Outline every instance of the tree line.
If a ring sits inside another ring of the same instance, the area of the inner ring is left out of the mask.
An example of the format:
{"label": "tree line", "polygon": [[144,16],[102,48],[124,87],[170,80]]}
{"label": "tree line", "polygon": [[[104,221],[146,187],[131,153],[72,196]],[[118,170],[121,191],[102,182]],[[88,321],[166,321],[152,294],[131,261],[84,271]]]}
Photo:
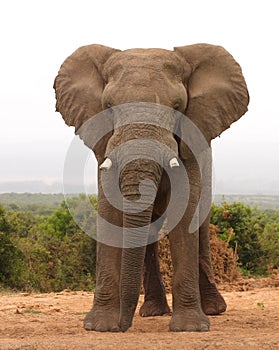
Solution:
{"label": "tree line", "polygon": [[[79,228],[74,221],[65,202],[63,200],[59,207],[48,214],[47,210],[43,212],[21,210],[17,207],[4,208],[0,203],[0,287],[18,290],[46,292],[59,291],[64,289],[79,290],[94,290],[95,280],[96,242]],[[279,267],[279,211],[273,210],[259,210],[246,205],[240,202],[228,203],[224,202],[219,205],[213,204],[212,208],[211,223],[218,227],[218,238],[227,241],[232,248],[237,252],[239,259],[239,267],[244,275],[266,275],[273,269]],[[79,210],[83,206],[85,194],[70,198],[71,208]],[[97,209],[97,196],[90,196],[91,203]],[[84,210],[82,220],[87,220],[86,213]]]}

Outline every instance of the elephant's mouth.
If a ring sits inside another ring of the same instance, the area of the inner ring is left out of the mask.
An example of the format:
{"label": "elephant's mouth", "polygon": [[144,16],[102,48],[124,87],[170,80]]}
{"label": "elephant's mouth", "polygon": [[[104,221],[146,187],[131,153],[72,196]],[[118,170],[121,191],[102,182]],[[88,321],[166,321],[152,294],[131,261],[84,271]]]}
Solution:
{"label": "elephant's mouth", "polygon": [[[106,158],[104,162],[100,165],[100,170],[106,170],[104,171],[110,170],[113,164],[111,159],[110,158]],[[169,160],[169,164],[170,168],[172,168],[179,167],[179,163],[177,158],[175,157],[174,157]]]}
{"label": "elephant's mouth", "polygon": [[[147,139],[131,140],[117,147],[103,162],[100,166],[102,185],[113,206],[125,211],[136,214],[134,219],[150,206],[153,206],[160,186],[163,169],[168,175],[181,166],[176,153],[165,145],[155,140]],[[111,186],[112,183],[120,185],[118,186]],[[144,224],[149,226],[150,222]]]}
{"label": "elephant's mouth", "polygon": [[[174,137],[174,133],[181,117],[172,109],[168,107],[151,103],[139,102],[141,103],[129,103],[111,108],[111,117],[113,125],[113,135],[109,140],[106,149],[105,155],[108,157],[111,152],[115,150],[115,148],[129,141],[136,140],[154,140],[167,146],[177,154],[178,152],[178,146]],[[148,150],[151,155],[152,153],[152,149],[148,143],[146,146],[147,151],[144,152],[143,157]]]}

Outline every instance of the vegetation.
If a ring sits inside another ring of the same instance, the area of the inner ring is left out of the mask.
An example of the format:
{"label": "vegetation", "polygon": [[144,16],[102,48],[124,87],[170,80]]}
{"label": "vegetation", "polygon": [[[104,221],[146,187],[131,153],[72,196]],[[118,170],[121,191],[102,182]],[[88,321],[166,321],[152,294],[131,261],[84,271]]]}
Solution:
{"label": "vegetation", "polygon": [[64,198],[63,194],[54,194],[32,193],[0,193],[0,202],[6,209],[11,210],[16,210],[32,212],[33,214],[44,215],[51,215],[60,205]]}
{"label": "vegetation", "polygon": [[[218,205],[220,205],[224,202],[231,204],[235,202],[240,202],[247,206],[254,207],[256,207],[261,210],[279,210],[279,196],[277,195],[215,195],[214,198],[214,203]],[[0,199],[1,201],[1,196]]]}
{"label": "vegetation", "polygon": [[[81,230],[74,221],[65,202],[61,198],[56,196],[51,200],[49,196],[39,195],[32,204],[31,197],[26,194],[18,201],[11,201],[0,206],[0,287],[26,291],[34,290],[43,292],[58,291],[65,289],[80,290],[93,290],[95,278],[96,246],[95,241]],[[224,201],[218,205],[213,204],[211,221],[217,228],[217,238],[222,240],[237,253],[242,271],[246,274],[266,274],[274,268],[279,268],[279,211],[273,210],[260,210],[238,202],[229,203]],[[91,232],[94,236],[96,218],[84,204],[85,194],[69,199],[71,210],[81,213],[79,219],[84,228],[88,217],[93,223]],[[97,207],[97,200],[95,196],[90,196],[91,201],[95,208]],[[46,202],[39,203],[37,198],[46,198]]]}
{"label": "vegetation", "polygon": [[[35,290],[43,292],[58,291],[68,288],[73,290],[84,289],[93,289],[95,277],[95,255],[96,245],[94,240],[82,231],[75,223],[64,201],[63,201],[58,209],[52,214],[48,216],[39,216],[33,213],[14,210],[6,210],[0,205],[0,283],[2,286],[26,291]],[[79,204],[83,199],[83,195],[75,198],[74,203]],[[97,200],[93,198],[93,204]]]}
{"label": "vegetation", "polygon": [[211,223],[218,227],[219,233],[219,237],[223,240],[228,242],[230,246],[237,252],[240,264],[244,273],[261,274],[266,274],[267,272],[279,267],[279,211],[271,210],[262,211],[256,208],[253,209],[239,202],[231,203],[223,202],[219,207],[213,204],[212,209]]}
{"label": "vegetation", "polygon": [[[4,207],[5,209],[9,209],[25,211],[30,211],[33,213],[44,215],[49,215],[53,213],[60,205],[64,198],[63,194],[30,193],[0,193],[0,202]],[[214,202],[216,205],[220,205],[225,202],[230,204],[236,202],[240,202],[248,206],[253,207],[257,207],[258,209],[265,210],[271,209],[274,210],[279,210],[279,196],[273,195],[214,195]]]}

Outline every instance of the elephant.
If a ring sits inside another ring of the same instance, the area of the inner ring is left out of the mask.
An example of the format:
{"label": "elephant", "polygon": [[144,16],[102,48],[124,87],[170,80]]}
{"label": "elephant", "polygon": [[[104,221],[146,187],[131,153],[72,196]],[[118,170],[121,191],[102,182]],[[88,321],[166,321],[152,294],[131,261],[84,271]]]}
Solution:
{"label": "elephant", "polygon": [[[96,284],[93,307],[84,320],[84,329],[98,331],[125,332],[131,327],[140,292],[143,272],[144,278],[145,299],[140,311],[141,316],[161,315],[170,312],[159,268],[157,240],[149,241],[150,234],[156,237],[166,216],[170,225],[169,236],[174,273],[172,283],[172,314],[169,326],[169,331],[208,331],[210,327],[209,315],[220,314],[226,310],[226,303],[215,285],[210,258],[209,231],[210,212],[198,219],[201,200],[211,204],[211,141],[246,113],[249,101],[247,86],[240,66],[223,47],[209,44],[197,44],[175,47],[172,51],[158,48],[120,50],[96,44],[80,47],[64,61],[55,79],[56,109],[61,114],[67,125],[75,127],[75,131],[94,153],[98,163],[98,213],[100,220],[96,230],[100,233],[108,229],[100,221],[108,222],[121,230],[125,243],[123,247],[101,241],[97,241]],[[206,182],[202,178],[200,165],[195,153],[184,138],[195,138],[195,132],[185,124],[186,118],[198,129],[205,141],[205,145],[196,153],[205,154]],[[187,193],[187,202],[177,223],[172,217],[183,204],[175,205],[176,201],[172,199],[172,209],[167,210],[172,197],[170,182],[184,184],[183,171],[187,173],[188,182],[184,192],[178,188],[176,195],[181,204]],[[113,171],[117,171],[118,181],[109,184],[111,188],[119,186],[123,201],[119,208],[112,204],[105,191],[105,179]],[[111,129],[95,142],[90,141],[97,129],[87,127],[88,120],[94,120],[103,112],[102,121],[110,124]],[[143,196],[147,203],[141,211],[134,211],[133,207]],[[123,152],[116,151],[128,144]],[[141,146],[132,147],[134,141]],[[198,222],[192,227],[195,217]],[[142,137],[146,143],[139,143]],[[149,158],[149,154],[154,155],[154,159]],[[139,243],[132,245],[137,238]]]}

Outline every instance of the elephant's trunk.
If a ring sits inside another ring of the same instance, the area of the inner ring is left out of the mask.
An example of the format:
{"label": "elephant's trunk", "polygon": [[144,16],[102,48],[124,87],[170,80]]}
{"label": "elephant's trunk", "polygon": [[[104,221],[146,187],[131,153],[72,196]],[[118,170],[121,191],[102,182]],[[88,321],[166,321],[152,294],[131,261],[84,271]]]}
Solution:
{"label": "elephant's trunk", "polygon": [[121,302],[120,309],[120,329],[125,332],[131,325],[134,314],[137,304],[140,292],[141,280],[146,248],[152,216],[153,207],[157,191],[162,175],[162,169],[160,165],[150,160],[137,159],[128,164],[122,172],[120,179],[121,190],[124,197],[123,210],[123,243],[121,271],[120,290],[120,298]]}

